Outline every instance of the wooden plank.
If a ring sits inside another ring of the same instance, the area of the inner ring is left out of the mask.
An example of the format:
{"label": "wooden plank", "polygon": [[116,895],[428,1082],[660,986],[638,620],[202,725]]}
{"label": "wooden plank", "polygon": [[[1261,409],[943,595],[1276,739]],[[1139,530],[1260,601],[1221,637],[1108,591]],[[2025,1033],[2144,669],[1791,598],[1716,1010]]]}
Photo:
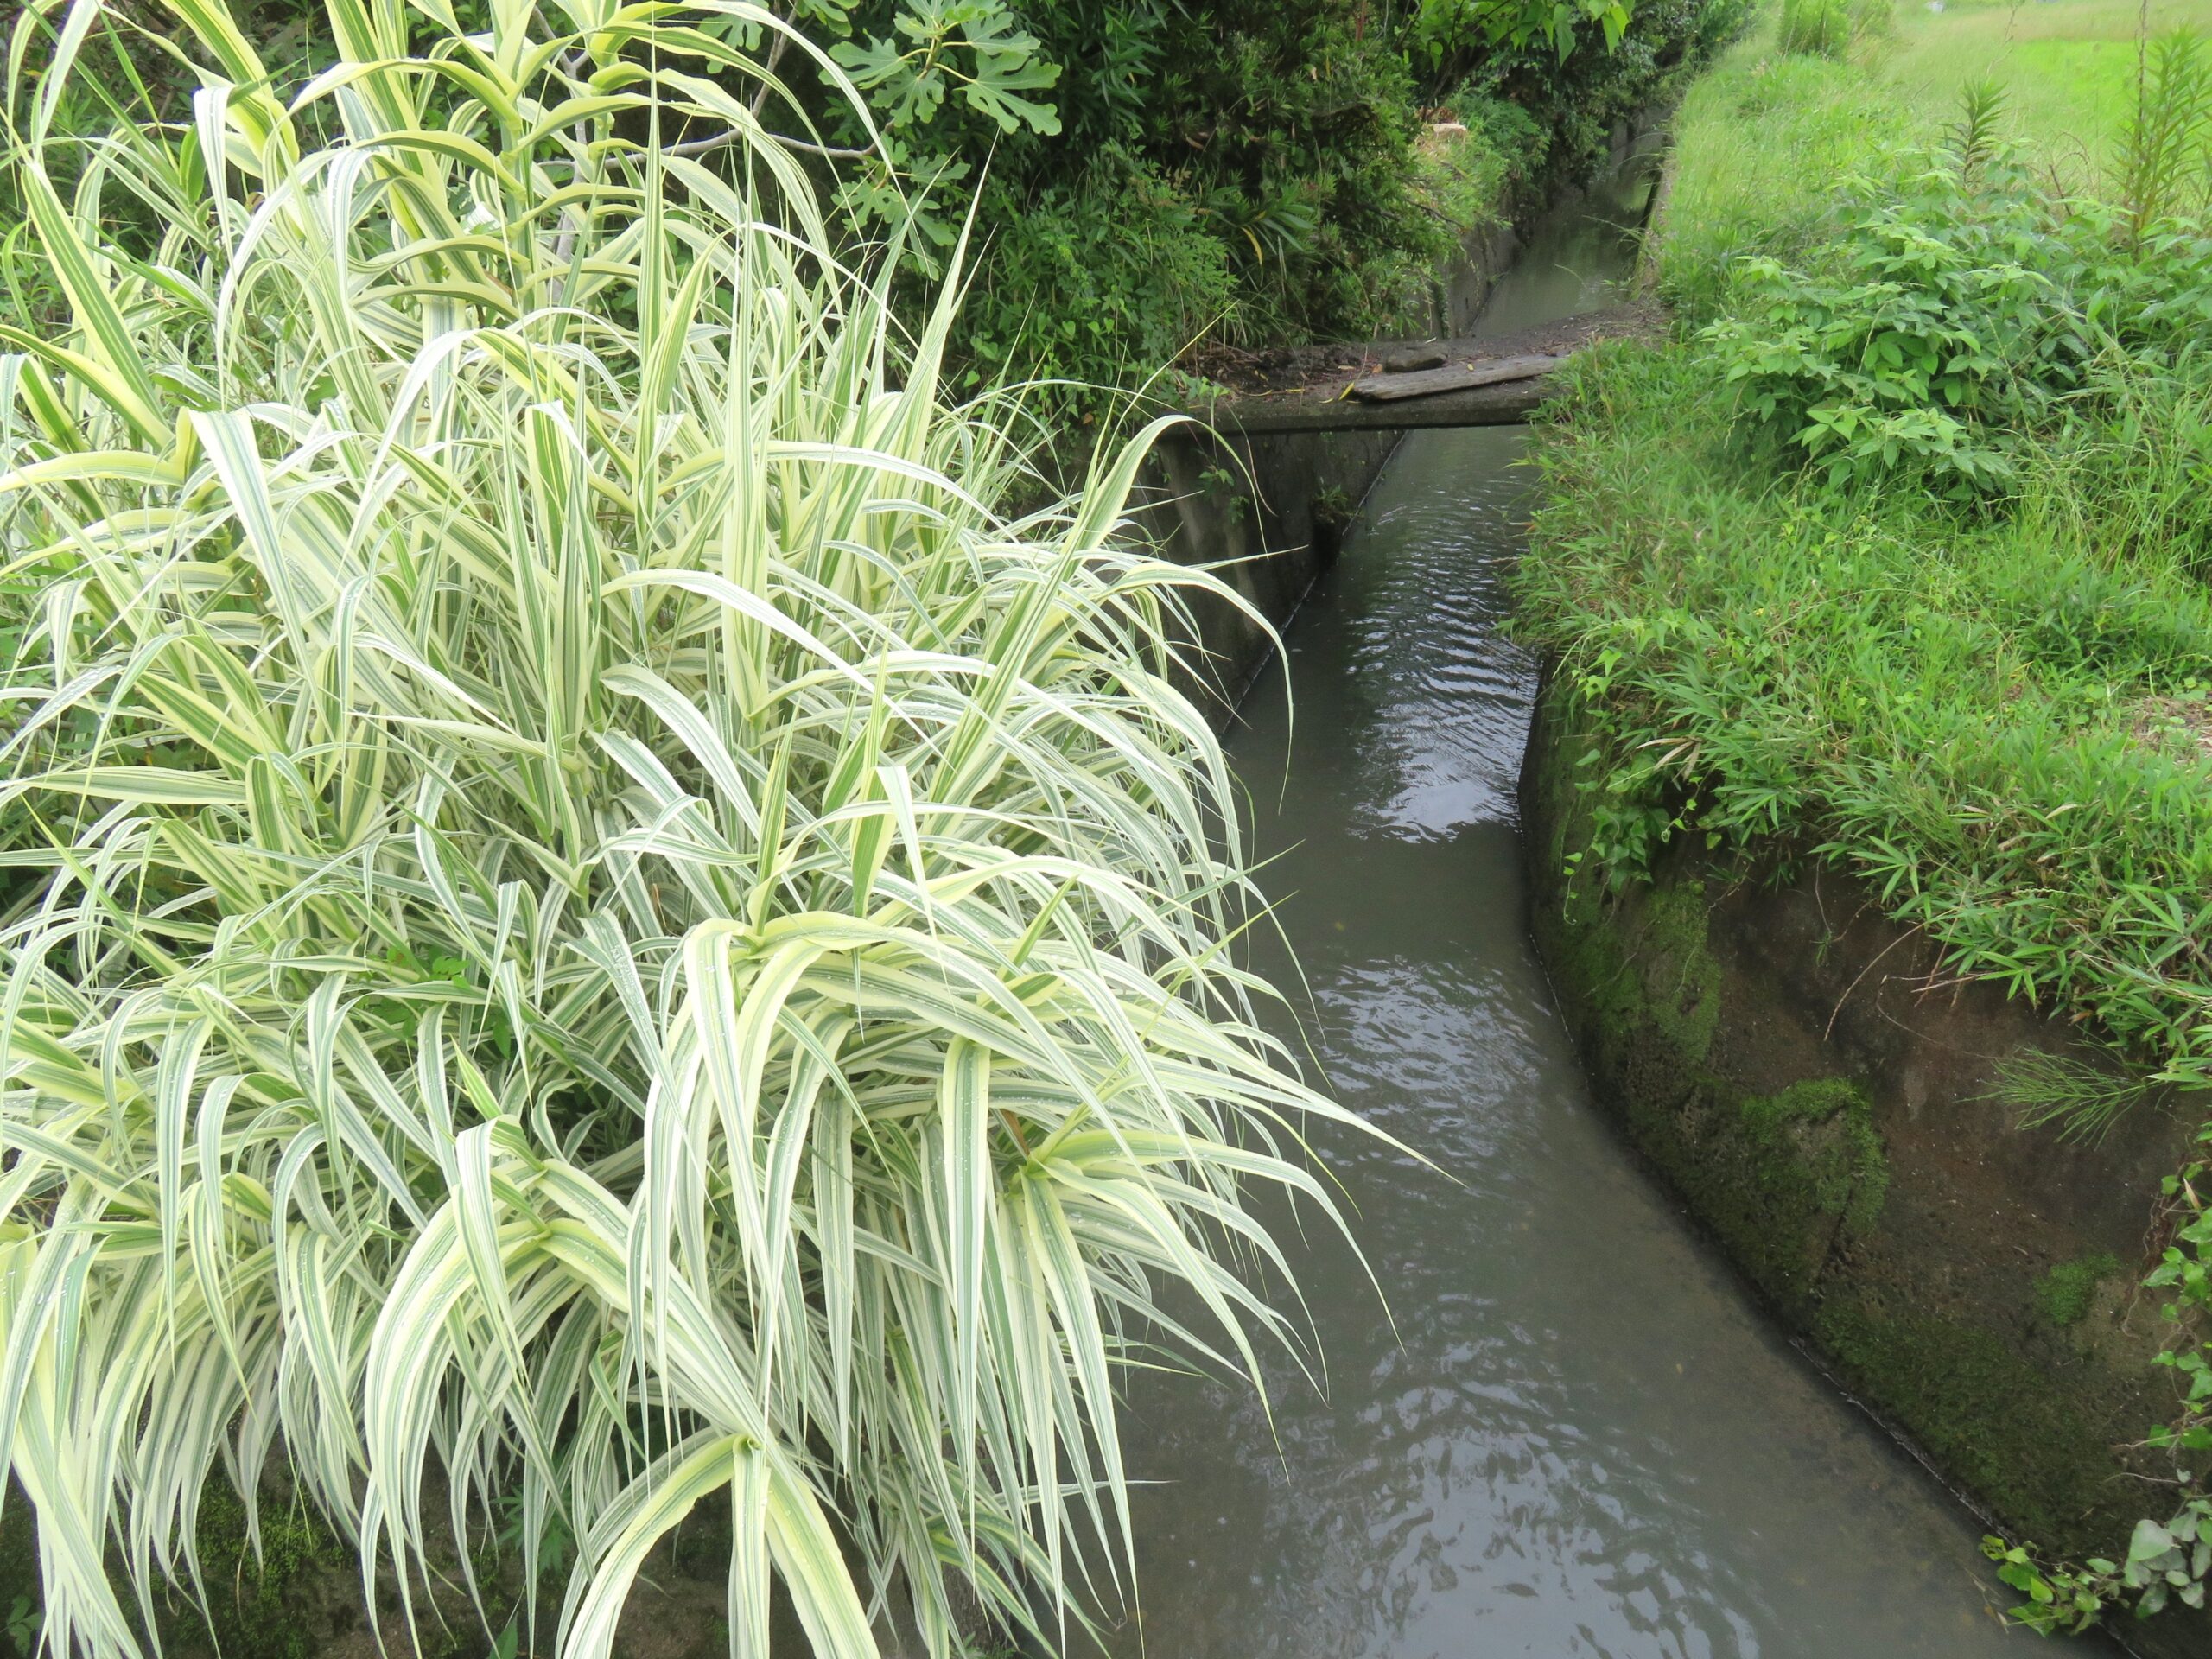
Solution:
{"label": "wooden plank", "polygon": [[1350,389],[1352,397],[1366,402],[1394,402],[1533,378],[1554,370],[1564,359],[1552,354],[1529,354],[1411,372],[1370,376],[1353,382]]}
{"label": "wooden plank", "polygon": [[1549,383],[1540,375],[1519,380],[1385,403],[1296,394],[1228,398],[1189,410],[1193,416],[1230,435],[1257,436],[1274,434],[1349,430],[1398,430],[1428,428],[1521,424],[1550,394]]}

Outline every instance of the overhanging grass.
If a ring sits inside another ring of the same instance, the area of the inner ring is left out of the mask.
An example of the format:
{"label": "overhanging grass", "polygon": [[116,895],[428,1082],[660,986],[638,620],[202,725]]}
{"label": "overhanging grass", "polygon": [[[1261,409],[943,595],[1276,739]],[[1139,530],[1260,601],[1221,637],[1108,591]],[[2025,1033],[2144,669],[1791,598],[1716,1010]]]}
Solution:
{"label": "overhanging grass", "polygon": [[1992,524],[1877,494],[1846,504],[1811,486],[1776,480],[1766,460],[1732,447],[1727,391],[1694,349],[1622,346],[1597,355],[1580,371],[1573,417],[1541,444],[1546,504],[1520,578],[1522,626],[1560,657],[1617,762],[1605,779],[1610,855],[1626,861],[1692,797],[1691,827],[1734,839],[1804,836],[1871,878],[1895,912],[1945,944],[1958,971],[1990,977],[2042,1005],[2083,1014],[2165,1063],[2202,1070],[2212,1011],[2205,948],[2212,918],[2212,762],[2198,741],[2212,674],[2212,596],[2175,565],[2147,559],[2116,569],[2061,486],[2040,483],[2015,513]]}

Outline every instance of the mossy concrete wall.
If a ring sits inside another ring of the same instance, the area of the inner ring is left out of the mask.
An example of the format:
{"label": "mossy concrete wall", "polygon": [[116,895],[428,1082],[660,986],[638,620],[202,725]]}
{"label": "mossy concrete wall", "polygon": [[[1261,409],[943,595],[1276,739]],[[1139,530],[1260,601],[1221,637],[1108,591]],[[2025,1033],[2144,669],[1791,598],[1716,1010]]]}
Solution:
{"label": "mossy concrete wall", "polygon": [[[2137,1449],[2148,1428],[2174,1414],[2171,1374],[2152,1365],[2163,1334],[2157,1300],[2136,1288],[2156,1255],[2160,1179],[2186,1160],[2203,1112],[2139,1108],[2094,1146],[2019,1128],[1993,1092],[1998,1063],[2024,1047],[2104,1062],[2064,1026],[1981,983],[1956,983],[1926,940],[1887,918],[1871,891],[1827,865],[1780,848],[1744,857],[1676,843],[1649,881],[1609,892],[1595,872],[1573,868],[1590,827],[1577,764],[1587,749],[1568,690],[1551,681],[1541,697],[1522,780],[1534,934],[1602,1104],[1770,1304],[1840,1378],[2001,1527],[2055,1551],[2121,1556],[2137,1517],[2167,1513],[2171,1466]],[[2212,1653],[2212,1623],[2169,1614],[2123,1632],[2145,1655]]]}
{"label": "mossy concrete wall", "polygon": [[1252,611],[1200,594],[1194,608],[1205,696],[1223,723],[1272,654],[1271,629],[1283,626],[1336,554],[1351,517],[1396,444],[1395,432],[1324,432],[1233,438],[1200,426],[1173,430],[1158,446],[1145,474],[1141,521],[1166,556],[1183,563],[1211,565]]}

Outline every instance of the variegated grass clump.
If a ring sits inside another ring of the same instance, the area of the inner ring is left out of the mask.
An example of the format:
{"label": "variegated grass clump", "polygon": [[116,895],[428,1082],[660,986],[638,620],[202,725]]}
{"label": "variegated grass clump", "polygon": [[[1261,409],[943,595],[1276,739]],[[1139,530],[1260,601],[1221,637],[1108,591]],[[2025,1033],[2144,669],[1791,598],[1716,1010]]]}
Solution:
{"label": "variegated grass clump", "polygon": [[[193,1525],[203,1486],[227,1477],[251,1504],[271,1456],[359,1552],[365,1593],[421,1594],[442,1491],[456,1535],[480,1537],[495,1502],[520,1504],[530,1582],[550,1520],[578,1540],[556,1631],[562,1654],[603,1656],[643,1556],[708,1493],[728,1493],[730,1650],[765,1656],[772,1580],[780,1578],[817,1654],[873,1655],[872,1620],[899,1594],[937,1653],[954,1649],[953,1584],[1016,1626],[1121,1579],[1130,1538],[1113,1388],[1141,1335],[1251,1370],[1254,1341],[1296,1336],[1255,1286],[1283,1264],[1245,1200],[1256,1185],[1331,1207],[1295,1143],[1302,1119],[1336,1115],[1258,1027],[1233,940],[1254,911],[1229,778],[1204,717],[1169,677],[1181,596],[1211,582],[1133,547],[1123,516],[1144,439],[1101,460],[1079,495],[1040,509],[1007,404],[951,407],[938,380],[950,296],[912,340],[889,313],[887,261],[856,270],[812,205],[818,162],[763,131],[779,90],[741,49],[780,25],[743,4],[493,0],[489,32],[467,35],[442,0],[329,0],[341,62],[285,99],[219,0],[169,0],[201,71],[188,118],[119,131],[64,158],[48,126],[102,0],[75,0],[45,76],[13,88],[13,171],[67,313],[0,327],[0,554],[13,621],[0,806],[29,840],[0,932],[0,1452],[37,1509],[48,1641],[56,1654],[137,1654],[163,1577],[196,1582]],[[141,247],[105,228],[127,191],[162,227]]]}

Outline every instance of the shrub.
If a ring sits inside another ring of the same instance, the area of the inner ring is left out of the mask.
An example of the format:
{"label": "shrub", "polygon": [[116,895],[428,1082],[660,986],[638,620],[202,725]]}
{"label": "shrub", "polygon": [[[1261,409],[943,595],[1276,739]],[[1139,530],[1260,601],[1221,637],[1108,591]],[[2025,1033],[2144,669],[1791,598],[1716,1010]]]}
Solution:
{"label": "shrub", "polygon": [[[953,287],[909,340],[892,318],[892,271],[846,265],[801,161],[757,130],[743,39],[633,10],[593,12],[584,31],[518,0],[468,34],[379,0],[331,0],[340,63],[284,100],[231,13],[193,0],[191,54],[207,63],[189,121],[118,127],[92,146],[69,200],[53,188],[42,98],[70,73],[68,38],[28,109],[13,173],[68,311],[0,329],[0,559],[11,587],[4,808],[30,827],[29,890],[0,919],[0,1455],[36,1507],[52,1649],[135,1655],[162,1575],[207,1588],[194,1521],[219,1465],[248,1504],[279,1444],[298,1491],[411,1608],[433,1562],[424,1483],[443,1477],[456,1534],[518,1536],[528,1581],[573,1539],[560,1649],[602,1656],[643,1556],[707,1494],[728,1493],[734,1650],[765,1654],[772,1580],[823,1654],[873,1655],[870,1605],[901,1585],[933,1653],[953,1649],[952,1583],[1015,1628],[1068,1592],[1086,1541],[1125,1554],[1130,1542],[1113,1389],[1126,1338],[1175,1287],[1183,1341],[1243,1364],[1290,1325],[1234,1268],[1282,1263],[1244,1199],[1256,1184],[1331,1207],[1291,1143],[1304,1116],[1338,1117],[1254,1021],[1262,984],[1230,952],[1249,897],[1232,790],[1204,714],[1171,681],[1184,596],[1225,588],[1123,543],[1122,511],[1147,436],[1099,456],[1079,494],[1043,505],[1006,399],[950,406],[941,385]],[[101,189],[124,178],[162,209],[150,257],[108,236]],[[718,143],[684,155],[659,140],[675,124]],[[111,1537],[138,1608],[108,1580]]]}
{"label": "shrub", "polygon": [[1226,249],[1182,191],[1140,158],[1120,152],[1107,156],[1068,187],[1046,186],[1022,200],[1009,184],[989,181],[978,204],[977,222],[990,227],[985,254],[989,278],[972,287],[958,330],[968,360],[963,383],[973,389],[1012,376],[1064,383],[1068,396],[1088,404],[1101,388],[1130,384],[1180,357],[1192,343],[1223,325],[1235,309],[1236,290]]}
{"label": "shrub", "polygon": [[1809,272],[1755,257],[1737,269],[1738,308],[1703,334],[1756,423],[1822,467],[1832,480],[1874,478],[1904,468],[1945,488],[1989,489],[2014,475],[2005,431],[2032,425],[2050,398],[2077,385],[2090,346],[2063,289],[2039,268],[2027,245],[2051,242],[2031,200],[2018,194],[1970,194],[1948,171],[1923,175],[1912,196],[1864,212]]}
{"label": "shrub", "polygon": [[[2051,443],[2088,443],[2106,411],[2125,411],[2131,441],[2176,428],[2140,419],[2148,404],[2175,413],[2198,388],[2171,370],[2196,350],[2191,337],[2211,311],[2212,240],[2198,227],[2176,224],[2157,239],[2132,243],[2111,211],[2050,199],[1986,137],[1987,110],[1970,107],[1949,151],[1907,156],[1883,183],[1860,182],[1848,197],[1837,232],[1797,265],[1757,255],[1736,262],[1726,313],[1701,334],[1756,424],[1842,483],[1903,476],[1947,493],[1971,495],[2012,486]],[[2115,500],[2129,493],[2113,478],[2099,493]],[[2121,443],[2097,442],[2107,461],[2120,458]]]}

